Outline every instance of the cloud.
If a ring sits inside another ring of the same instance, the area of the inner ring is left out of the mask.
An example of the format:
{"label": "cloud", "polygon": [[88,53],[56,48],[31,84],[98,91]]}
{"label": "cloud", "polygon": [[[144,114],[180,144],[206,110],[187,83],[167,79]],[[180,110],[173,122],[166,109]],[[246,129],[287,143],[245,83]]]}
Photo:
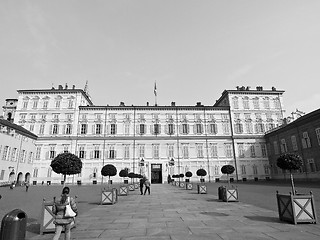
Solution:
{"label": "cloud", "polygon": [[248,65],[245,65],[239,68],[238,69],[227,76],[227,79],[233,81],[238,79],[241,78],[249,73],[254,67],[254,65],[250,64],[246,64]]}

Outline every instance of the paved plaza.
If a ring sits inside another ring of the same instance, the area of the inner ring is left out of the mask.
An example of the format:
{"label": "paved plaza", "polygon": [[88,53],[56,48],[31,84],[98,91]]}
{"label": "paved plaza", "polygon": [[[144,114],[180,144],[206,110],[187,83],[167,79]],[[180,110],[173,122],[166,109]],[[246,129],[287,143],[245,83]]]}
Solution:
{"label": "paved plaza", "polygon": [[[217,200],[217,195],[213,194],[197,194],[196,190],[186,190],[167,184],[151,185],[151,195],[141,196],[137,190],[129,192],[129,196],[120,196],[118,202],[113,205],[95,205],[87,211],[81,214],[77,218],[77,227],[72,230],[72,239],[76,239],[89,240],[93,239],[110,240],[141,240],[145,239],[156,240],[193,240],[216,239],[277,239],[281,240],[290,239],[301,239],[308,240],[320,238],[320,224],[301,224],[295,225],[288,223],[279,221],[277,211],[269,210],[240,202],[221,202]],[[42,235],[31,234],[27,232],[27,240],[43,240],[52,239],[54,233],[49,233]],[[61,235],[60,239],[64,239]]]}

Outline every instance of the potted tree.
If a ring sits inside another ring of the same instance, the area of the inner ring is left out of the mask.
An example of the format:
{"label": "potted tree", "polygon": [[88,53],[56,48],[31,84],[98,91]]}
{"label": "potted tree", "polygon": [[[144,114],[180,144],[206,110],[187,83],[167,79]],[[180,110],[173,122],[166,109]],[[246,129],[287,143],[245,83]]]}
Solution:
{"label": "potted tree", "polygon": [[123,178],[124,180],[124,185],[120,185],[119,190],[119,194],[120,196],[124,196],[128,195],[128,187],[127,185],[128,181],[124,179],[127,177],[128,177],[128,173],[127,169],[123,169],[119,172],[119,176]]}
{"label": "potted tree", "polygon": [[221,186],[219,187],[218,192],[219,200],[222,200],[226,202],[234,201],[238,201],[238,192],[237,188],[231,187],[230,186],[230,180],[229,175],[233,173],[235,170],[235,168],[231,165],[224,165],[223,167],[222,165],[221,171],[222,173],[227,175],[227,179],[228,185],[227,187],[223,186]]}
{"label": "potted tree", "polygon": [[277,160],[277,166],[284,170],[288,170],[290,174],[290,180],[292,192],[288,194],[279,194],[277,190],[277,200],[279,216],[280,220],[290,222],[295,224],[300,223],[317,223],[317,218],[315,210],[315,205],[313,195],[311,191],[310,194],[298,194],[295,189],[292,170],[300,170],[303,163],[301,158],[299,155],[291,153],[287,153],[280,156]]}
{"label": "potted tree", "polygon": [[82,163],[79,157],[78,157],[74,154],[67,152],[69,153],[62,153],[56,156],[52,161],[50,165],[53,171],[58,174],[63,174],[63,187],[65,186],[66,180],[66,175],[72,175],[81,173],[82,165]]}
{"label": "potted tree", "polygon": [[117,189],[115,188],[110,189],[110,184],[112,184],[112,182],[110,179],[111,176],[115,176],[117,174],[117,170],[115,166],[111,164],[108,164],[102,167],[101,171],[102,176],[107,176],[109,177],[108,182],[108,189],[103,188],[102,191],[102,197],[101,204],[115,204],[117,201]]}
{"label": "potted tree", "polygon": [[184,178],[184,174],[182,172],[180,175],[179,173],[179,187],[184,188],[185,186],[185,182],[181,181],[180,179],[182,178],[183,179]]}
{"label": "potted tree", "polygon": [[191,182],[190,183],[190,179],[192,176],[192,172],[188,171],[187,171],[185,175],[186,177],[185,182],[186,180],[186,189],[188,190],[192,190],[193,186]]}
{"label": "potted tree", "polygon": [[207,187],[204,182],[204,178],[203,177],[207,175],[207,174],[206,170],[205,170],[201,168],[199,169],[198,169],[196,173],[198,177],[199,175],[200,177],[200,182],[201,183],[197,184],[198,194],[206,194],[207,192]]}

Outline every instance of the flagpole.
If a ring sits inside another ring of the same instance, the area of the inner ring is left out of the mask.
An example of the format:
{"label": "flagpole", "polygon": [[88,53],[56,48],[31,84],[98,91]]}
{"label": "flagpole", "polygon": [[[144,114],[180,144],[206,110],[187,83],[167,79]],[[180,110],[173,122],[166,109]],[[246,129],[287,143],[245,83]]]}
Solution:
{"label": "flagpole", "polygon": [[155,106],[157,106],[157,91],[156,82],[155,80],[154,88],[155,102]]}

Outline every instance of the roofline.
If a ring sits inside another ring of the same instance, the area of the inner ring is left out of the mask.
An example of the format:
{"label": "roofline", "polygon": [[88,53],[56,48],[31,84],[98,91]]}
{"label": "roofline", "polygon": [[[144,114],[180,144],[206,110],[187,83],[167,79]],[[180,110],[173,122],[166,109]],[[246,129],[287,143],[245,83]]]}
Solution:
{"label": "roofline", "polygon": [[175,110],[180,109],[178,110],[185,109],[192,109],[201,110],[205,109],[224,110],[228,110],[231,108],[228,106],[212,106],[214,105],[206,106],[202,105],[198,106],[177,106],[144,106],[140,105],[134,106],[136,105],[128,106],[118,106],[98,106],[92,105],[94,106],[79,106],[79,110],[90,109],[88,108],[95,109],[100,108],[104,110],[105,109],[118,109],[127,110],[142,109],[146,110],[147,109],[153,110],[158,109],[160,110],[169,109]]}
{"label": "roofline", "polygon": [[51,89],[45,89],[27,90],[17,90],[18,93],[31,93],[35,92],[46,93],[52,93],[54,91],[56,93],[63,93],[70,92],[75,93],[73,92],[78,92],[82,93],[87,100],[92,106],[93,104],[90,98],[87,94],[83,89],[57,89],[53,88]]}
{"label": "roofline", "polygon": [[37,140],[38,136],[22,127],[23,126],[20,126],[9,121],[4,119],[0,119],[0,124],[4,125],[11,128],[15,130],[20,134],[24,136],[28,137],[32,139]]}

